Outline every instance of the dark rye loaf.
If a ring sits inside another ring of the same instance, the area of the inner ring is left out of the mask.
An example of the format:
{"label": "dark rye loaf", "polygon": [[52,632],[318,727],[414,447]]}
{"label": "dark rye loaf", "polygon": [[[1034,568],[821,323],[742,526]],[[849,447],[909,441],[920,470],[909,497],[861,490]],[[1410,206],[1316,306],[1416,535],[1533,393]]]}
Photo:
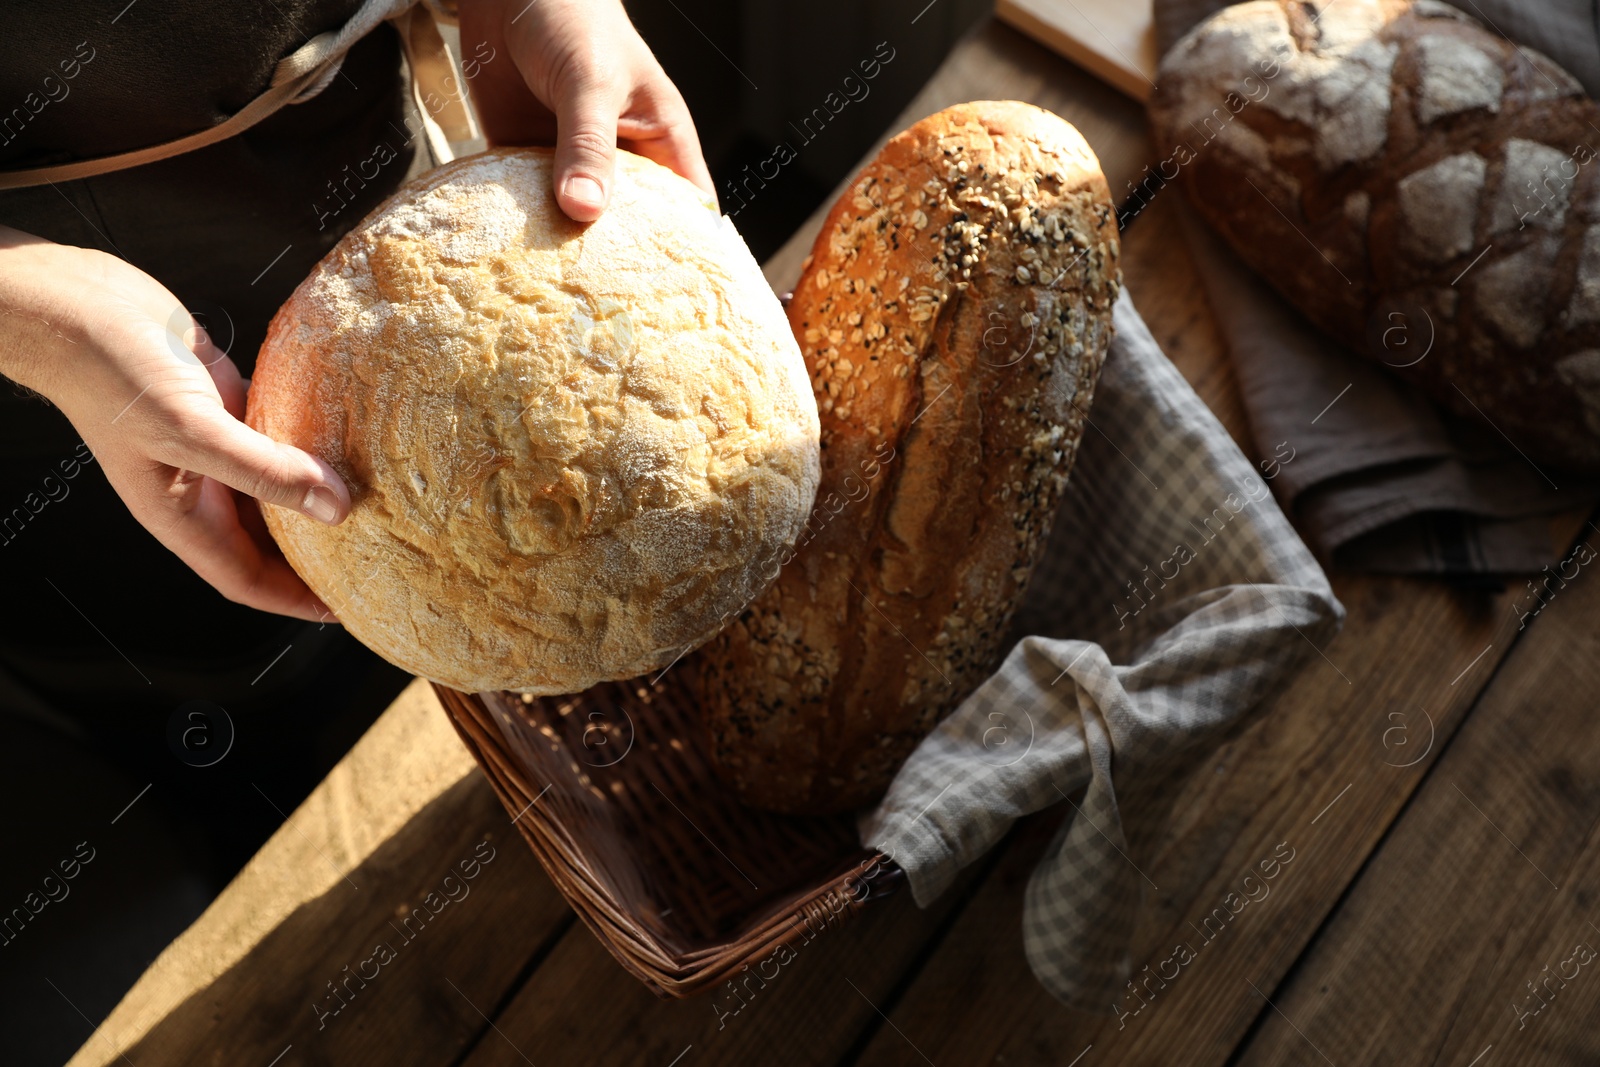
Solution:
{"label": "dark rye loaf", "polygon": [[1167,177],[1178,176],[1196,207],[1244,259],[1320,328],[1417,384],[1450,410],[1492,425],[1538,461],[1600,471],[1600,165],[1600,110],[1575,79],[1542,54],[1512,44],[1453,7],[1435,0],[1255,0],[1224,9],[1191,30],[1164,56],[1149,113]]}
{"label": "dark rye loaf", "polygon": [[774,586],[725,629],[699,659],[709,750],[720,775],[750,804],[786,812],[830,812],[855,807],[877,796],[918,741],[996,666],[1008,622],[1045,540],[1074,458],[1111,333],[1111,309],[1120,285],[1118,236],[1112,203],[1096,158],[1076,130],[1051,113],[1017,102],[977,102],[942,110],[891,140],[851,185],[825,221],[787,312],[807,363],[821,415],[823,473],[812,518]]}

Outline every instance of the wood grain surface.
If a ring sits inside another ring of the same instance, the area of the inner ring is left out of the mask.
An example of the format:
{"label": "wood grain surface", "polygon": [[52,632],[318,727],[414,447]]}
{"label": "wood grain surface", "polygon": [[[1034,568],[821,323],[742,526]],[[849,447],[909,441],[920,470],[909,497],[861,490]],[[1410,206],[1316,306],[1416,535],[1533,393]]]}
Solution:
{"label": "wood grain surface", "polygon": [[997,0],[996,15],[1001,20],[1021,30],[1141,103],[1153,92],[1158,56],[1151,0]]}
{"label": "wood grain surface", "polygon": [[768,965],[759,965],[718,993],[686,1000],[662,1001],[620,972],[603,947],[581,926],[568,934],[496,1018],[496,1030],[463,1061],[466,1067],[524,1064],[668,1064],[683,1055],[678,1067],[713,1064],[746,1065],[832,1064],[841,1061],[857,1038],[881,1019],[877,1011],[916,963],[947,917],[967,904],[968,888],[988,871],[988,862],[965,870],[957,886],[927,910],[919,910],[905,892],[861,913],[840,936],[822,935]]}
{"label": "wood grain surface", "polygon": [[1480,1067],[1600,1064],[1600,912],[1596,908],[1600,879],[1600,732],[1594,714],[1600,687],[1600,532],[1586,523],[1578,534],[1586,547],[1564,571],[1573,580],[1554,583],[1555,596],[1533,621],[1360,880],[1279,994],[1240,1067],[1307,1062],[1312,1047],[1336,1064],[1433,1063]]}
{"label": "wood grain surface", "polygon": [[[543,943],[571,925],[571,913],[532,857],[451,728],[430,687],[419,680],[406,690],[191,927],[167,948],[75,1056],[70,1064],[265,1064],[292,1045],[297,1064],[392,1064],[404,1049],[460,1050],[484,1027],[466,998],[493,1004]],[[458,864],[481,857],[483,841],[494,856],[467,880]],[[368,964],[380,944],[389,945],[394,958]],[[487,952],[489,944],[515,946],[515,951]]]}

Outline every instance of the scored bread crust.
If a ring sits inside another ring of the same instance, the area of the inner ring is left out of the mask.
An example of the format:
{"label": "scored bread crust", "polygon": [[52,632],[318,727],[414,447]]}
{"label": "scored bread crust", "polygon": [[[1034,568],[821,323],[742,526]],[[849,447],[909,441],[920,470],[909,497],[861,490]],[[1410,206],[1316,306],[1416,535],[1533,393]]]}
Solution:
{"label": "scored bread crust", "polygon": [[1444,406],[1481,427],[1485,422],[1539,461],[1600,471],[1600,107],[1550,58],[1504,39],[1463,11],[1437,0],[1254,0],[1226,8],[1195,27],[1164,56],[1149,109],[1164,178],[1181,181],[1199,212],[1258,273],[1322,330],[1422,388]]}
{"label": "scored bread crust", "polygon": [[779,305],[744,243],[691,183],[648,160],[622,151],[608,211],[588,226],[568,220],[553,200],[551,151],[520,148],[460,159],[405,187],[338,243],[273,319],[249,395],[249,425],[328,460],[352,489],[353,508],[341,526],[327,527],[286,508],[263,507],[267,525],[291,564],[355,636],[393,663],[456,689],[565,693],[660,668],[706,639],[770,580],[764,561],[793,543],[811,507],[818,478],[817,417],[800,354]]}
{"label": "scored bread crust", "polygon": [[815,507],[797,552],[771,589],[707,646],[698,661],[709,750],[720,775],[750,804],[790,812],[829,812],[855,807],[879,794],[916,743],[994,667],[1010,617],[1045,539],[1083,431],[1084,418],[1111,335],[1111,309],[1120,285],[1116,217],[1098,161],[1075,128],[1048,112],[1019,102],[975,102],[943,110],[892,139],[849,187],[827,217],[789,307],[821,411],[823,474]]}

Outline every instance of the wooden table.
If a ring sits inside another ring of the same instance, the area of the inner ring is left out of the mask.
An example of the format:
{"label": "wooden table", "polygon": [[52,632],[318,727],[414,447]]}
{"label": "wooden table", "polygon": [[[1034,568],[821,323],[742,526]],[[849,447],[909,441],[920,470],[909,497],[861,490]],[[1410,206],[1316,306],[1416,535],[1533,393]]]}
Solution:
{"label": "wooden table", "polygon": [[[1026,877],[1064,812],[1035,816],[926,912],[902,893],[820,940],[735,1017],[718,1021],[709,999],[663,1003],[623,973],[553,891],[421,682],[408,689],[193,926],[162,955],[71,1061],[76,1065],[355,1065],[764,1064],[1329,1064],[1435,1064],[1459,1067],[1600,1062],[1600,962],[1579,945],[1598,946],[1600,734],[1588,715],[1600,686],[1600,577],[1583,572],[1521,631],[1512,608],[1525,589],[1494,596],[1408,578],[1337,576],[1334,587],[1350,613],[1345,631],[1284,692],[1163,796],[1119,782],[1126,807],[1164,812],[1158,839],[1139,843],[1139,863],[1159,890],[1148,892],[1134,945],[1141,990],[1097,1015],[1062,1008],[1032,979],[1021,953],[1019,919]],[[1117,191],[1152,157],[1139,107],[1008,29],[991,23],[960,45],[894,128],[958,100],[1015,96],[1066,115],[1087,135]],[[1143,211],[1124,236],[1124,277],[1158,341],[1250,452],[1230,368],[1179,231],[1175,192]],[[1269,888],[1173,973],[1173,946],[1202,943],[1201,924],[1274,851],[1294,855]],[[489,856],[461,896],[406,941],[391,926],[469,858]],[[820,212],[767,267],[776,287],[790,283],[820,221]],[[1600,532],[1574,515],[1551,527],[1564,545]],[[402,942],[394,959],[370,963],[377,942]]]}

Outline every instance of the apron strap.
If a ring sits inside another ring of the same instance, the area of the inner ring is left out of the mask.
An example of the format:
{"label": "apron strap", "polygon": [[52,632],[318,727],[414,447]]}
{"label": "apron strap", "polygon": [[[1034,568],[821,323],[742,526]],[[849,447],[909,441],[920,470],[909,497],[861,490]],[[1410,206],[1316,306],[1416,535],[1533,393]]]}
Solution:
{"label": "apron strap", "polygon": [[[479,135],[476,124],[464,98],[465,82],[437,27],[435,4],[416,6],[417,0],[367,0],[341,29],[319,34],[277,64],[270,87],[233,116],[206,130],[168,142],[113,155],[36,168],[0,170],[0,189],[18,188],[91,177],[154,162],[203,148],[248,130],[290,103],[301,103],[318,95],[337,75],[347,50],[385,19],[393,20],[401,36],[412,73],[412,89],[434,156],[440,164],[453,158],[449,140],[469,140]],[[434,99],[437,117],[424,101]]]}
{"label": "apron strap", "polygon": [[422,4],[393,15],[390,20],[400,34],[406,53],[415,105],[420,116],[436,163],[441,165],[455,158],[449,143],[473,140],[480,136],[480,131],[466,97],[466,81],[454,55],[448,50],[438,27],[438,14],[431,4]]}

